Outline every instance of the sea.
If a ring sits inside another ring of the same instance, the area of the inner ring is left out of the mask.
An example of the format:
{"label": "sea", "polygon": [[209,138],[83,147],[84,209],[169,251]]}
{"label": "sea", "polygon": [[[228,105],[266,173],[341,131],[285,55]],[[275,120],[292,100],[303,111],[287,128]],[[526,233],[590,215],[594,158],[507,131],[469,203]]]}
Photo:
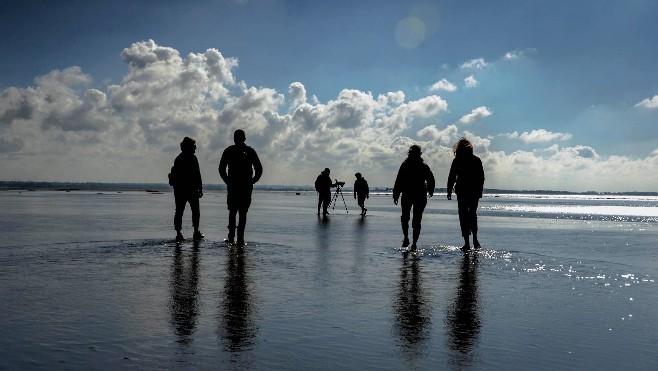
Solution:
{"label": "sea", "polygon": [[[228,220],[225,189],[210,186],[201,200],[201,229],[206,239],[175,244],[173,191],[166,185],[50,184],[2,183],[0,197],[0,370],[116,370],[120,369],[307,370],[658,370],[658,195],[504,191],[488,190],[480,202],[478,212],[480,250],[463,253],[455,198],[448,200],[440,189],[429,201],[423,216],[418,254],[401,252],[400,207],[394,204],[389,189],[376,190],[366,201],[367,215],[363,218],[349,188],[335,194],[330,216],[318,217],[316,192],[304,187],[273,187],[255,190],[248,218],[244,249],[225,244]],[[183,217],[183,235],[192,237],[190,209]]]}

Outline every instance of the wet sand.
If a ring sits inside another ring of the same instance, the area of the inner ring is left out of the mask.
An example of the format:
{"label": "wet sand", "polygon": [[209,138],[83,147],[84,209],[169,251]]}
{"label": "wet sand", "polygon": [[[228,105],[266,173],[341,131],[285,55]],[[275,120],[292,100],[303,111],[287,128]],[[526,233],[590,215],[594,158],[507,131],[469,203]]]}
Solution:
{"label": "wet sand", "polygon": [[[176,248],[172,242],[173,194],[68,192],[0,193],[0,227],[4,237],[0,245],[0,313],[0,369],[341,369],[653,369],[658,361],[658,316],[654,308],[658,298],[656,287],[658,232],[655,222],[611,219],[549,218],[530,213],[500,213],[501,199],[483,199],[480,214],[482,251],[462,254],[455,203],[438,197],[431,199],[423,221],[419,256],[404,256],[397,250],[400,243],[399,210],[386,195],[368,199],[369,216],[361,219],[354,199],[346,197],[349,215],[340,202],[329,219],[317,218],[315,194],[259,192],[255,194],[247,229],[247,247],[241,250],[224,246],[227,218],[224,193],[211,191],[202,200],[202,229],[207,238],[197,246],[189,241]],[[185,234],[191,236],[189,209],[184,218]]]}

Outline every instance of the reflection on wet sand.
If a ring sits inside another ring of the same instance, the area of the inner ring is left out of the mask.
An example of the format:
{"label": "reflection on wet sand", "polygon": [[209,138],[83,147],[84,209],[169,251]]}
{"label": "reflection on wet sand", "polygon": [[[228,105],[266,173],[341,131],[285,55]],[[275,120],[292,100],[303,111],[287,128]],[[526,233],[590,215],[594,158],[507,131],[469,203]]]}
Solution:
{"label": "reflection on wet sand", "polygon": [[174,258],[172,263],[170,283],[170,292],[171,296],[169,306],[171,317],[171,323],[174,332],[177,337],[177,342],[182,345],[188,346],[192,343],[199,313],[199,308],[198,299],[199,293],[198,289],[199,277],[199,254],[198,247],[194,247],[191,251],[184,251],[180,246],[176,246],[174,254]]}
{"label": "reflection on wet sand", "polygon": [[408,259],[406,255],[403,260],[403,265],[400,272],[400,278],[399,287],[393,308],[396,315],[394,326],[399,336],[399,343],[402,350],[409,358],[414,359],[421,355],[430,336],[431,318],[430,314],[431,310],[427,294],[423,289],[423,282],[417,259]]}
{"label": "reflection on wet sand", "polygon": [[478,342],[481,324],[479,303],[478,302],[478,284],[477,280],[478,256],[476,253],[468,253],[463,256],[461,264],[459,283],[455,295],[452,307],[447,317],[447,326],[448,332],[447,336],[450,362],[456,369],[464,369],[473,365],[475,359],[474,350]]}
{"label": "reflection on wet sand", "polygon": [[228,260],[226,266],[226,280],[224,284],[223,296],[220,300],[219,327],[218,332],[225,351],[239,355],[243,352],[253,349],[257,332],[257,327],[255,321],[255,307],[253,295],[251,291],[252,280],[247,269],[247,249],[232,247],[228,250]]}

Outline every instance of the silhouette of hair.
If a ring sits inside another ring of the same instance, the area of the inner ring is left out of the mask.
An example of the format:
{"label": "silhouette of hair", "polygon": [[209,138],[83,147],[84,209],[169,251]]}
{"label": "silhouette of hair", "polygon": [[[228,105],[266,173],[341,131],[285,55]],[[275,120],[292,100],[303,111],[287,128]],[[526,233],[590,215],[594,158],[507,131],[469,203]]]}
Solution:
{"label": "silhouette of hair", "polygon": [[473,147],[471,143],[466,138],[462,137],[463,138],[460,138],[458,142],[453,145],[452,149],[455,156],[459,156],[464,155],[473,154]]}
{"label": "silhouette of hair", "polygon": [[190,137],[185,137],[181,143],[180,144],[181,151],[184,151],[194,149],[196,145],[196,140]]}
{"label": "silhouette of hair", "polygon": [[422,153],[421,148],[419,145],[412,145],[409,150],[407,154],[411,157],[420,157]]}
{"label": "silhouette of hair", "polygon": [[234,141],[236,144],[239,143],[244,143],[246,140],[246,136],[244,131],[240,129],[236,129],[234,133]]}
{"label": "silhouette of hair", "polygon": [[356,178],[361,178],[362,176],[363,175],[359,172],[358,171],[355,175]]}
{"label": "silhouette of hair", "polygon": [[325,168],[321,173],[326,174],[330,173],[330,169],[329,168]]}

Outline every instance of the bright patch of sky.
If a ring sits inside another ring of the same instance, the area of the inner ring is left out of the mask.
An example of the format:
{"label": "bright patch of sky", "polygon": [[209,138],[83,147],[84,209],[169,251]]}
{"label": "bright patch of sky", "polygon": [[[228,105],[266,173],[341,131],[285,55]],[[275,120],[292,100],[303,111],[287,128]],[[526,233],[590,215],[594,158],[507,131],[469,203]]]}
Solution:
{"label": "bright patch of sky", "polygon": [[233,130],[244,128],[248,143],[258,150],[265,167],[262,184],[310,185],[321,170],[330,166],[333,176],[351,183],[355,172],[362,172],[372,186],[390,186],[410,144],[419,144],[441,187],[452,160],[451,145],[463,135],[472,141],[485,166],[486,188],[619,191],[655,191],[658,187],[658,52],[653,35],[658,34],[658,3],[651,1],[422,1],[418,2],[376,1],[193,0],[188,2],[7,0],[0,3],[0,156],[0,179],[125,182],[164,182],[183,136],[195,136],[205,182],[221,183],[216,170],[222,149],[231,143]]}

